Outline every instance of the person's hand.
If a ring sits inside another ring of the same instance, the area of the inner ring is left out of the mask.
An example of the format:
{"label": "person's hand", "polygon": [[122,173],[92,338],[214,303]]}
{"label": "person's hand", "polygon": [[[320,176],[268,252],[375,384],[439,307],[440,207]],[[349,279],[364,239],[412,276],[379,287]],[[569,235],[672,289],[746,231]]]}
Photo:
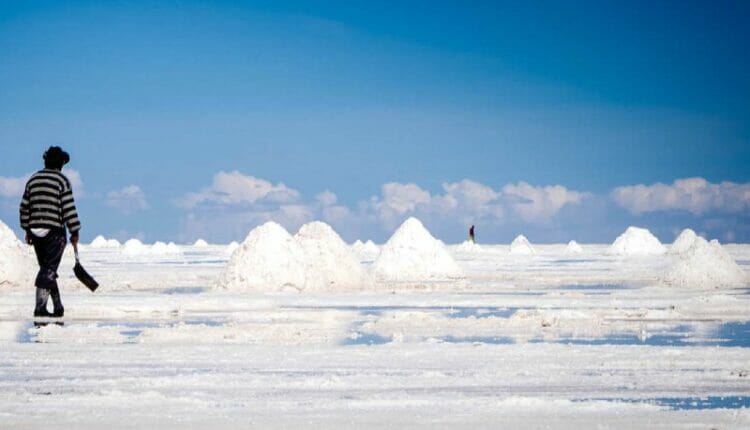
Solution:
{"label": "person's hand", "polygon": [[28,233],[30,232],[26,232],[25,235],[25,242],[29,245],[33,245],[33,242],[30,234]]}
{"label": "person's hand", "polygon": [[79,241],[79,236],[77,232],[76,233],[72,233],[70,237],[70,241],[73,246],[77,246],[77,245]]}

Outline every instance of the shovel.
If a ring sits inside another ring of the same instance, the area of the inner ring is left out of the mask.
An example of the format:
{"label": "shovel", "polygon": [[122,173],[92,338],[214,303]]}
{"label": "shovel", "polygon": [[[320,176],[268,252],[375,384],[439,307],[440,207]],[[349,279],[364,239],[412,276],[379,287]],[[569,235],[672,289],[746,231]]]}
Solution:
{"label": "shovel", "polygon": [[79,259],[79,255],[77,245],[75,243],[74,248],[75,258],[76,262],[73,270],[76,278],[80,281],[89,289],[93,292],[97,289],[99,285],[97,281],[86,271],[80,263]]}

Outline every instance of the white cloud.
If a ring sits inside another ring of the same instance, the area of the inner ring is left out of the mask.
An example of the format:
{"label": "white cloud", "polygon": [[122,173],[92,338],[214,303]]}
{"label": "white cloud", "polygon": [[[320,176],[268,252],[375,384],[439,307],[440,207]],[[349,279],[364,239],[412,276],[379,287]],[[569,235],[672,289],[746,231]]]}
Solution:
{"label": "white cloud", "polygon": [[332,206],[336,204],[337,198],[336,194],[328,190],[323,192],[316,195],[316,200],[321,203],[324,207]]}
{"label": "white cloud", "polygon": [[339,223],[343,222],[348,219],[352,216],[352,212],[349,208],[344,206],[337,205],[335,206],[328,206],[323,208],[322,212],[322,216],[325,221],[331,223]]}
{"label": "white cloud", "polygon": [[634,214],[639,215],[643,213],[670,210],[686,210],[698,216],[710,212],[740,213],[750,210],[750,183],[740,184],[731,182],[711,183],[700,177],[675,180],[671,185],[660,183],[649,185],[640,184],[636,185],[619,187],[612,191],[611,198],[618,204]]}
{"label": "white cloud", "polygon": [[293,234],[301,225],[314,219],[314,212],[306,205],[282,205],[277,207],[259,208],[249,210],[238,208],[229,208],[224,206],[201,210],[189,213],[182,219],[182,232],[179,240],[187,241],[199,238],[207,238],[212,240],[228,242],[232,240],[243,240],[251,229],[268,221],[273,221],[280,224]]}
{"label": "white cloud", "polygon": [[524,182],[506,185],[501,191],[479,182],[466,179],[456,182],[443,183],[441,192],[433,193],[414,183],[389,182],[382,185],[380,194],[360,202],[353,207],[339,203],[337,195],[328,189],[309,199],[303,199],[299,192],[280,183],[275,185],[265,180],[235,172],[218,172],[211,186],[185,195],[178,204],[192,212],[185,224],[190,236],[200,233],[231,234],[236,238],[247,233],[250,228],[269,220],[279,222],[291,231],[306,222],[319,219],[332,224],[337,230],[370,235],[379,230],[389,232],[408,216],[414,215],[438,227],[455,228],[457,223],[467,225],[476,223],[491,224],[519,221],[531,223],[542,223],[553,217],[565,206],[580,203],[588,194],[570,190],[560,185],[537,187]]}
{"label": "white cloud", "polygon": [[510,207],[523,220],[529,222],[534,222],[546,220],[558,213],[565,206],[571,204],[578,204],[590,194],[569,190],[565,187],[560,185],[548,186],[533,186],[523,181],[516,184],[508,184],[503,187],[503,194]]}
{"label": "white cloud", "polygon": [[[16,177],[0,177],[0,197],[13,198],[21,199],[24,192],[25,186],[32,173]],[[69,180],[75,196],[77,198],[84,196],[84,185],[80,173],[74,169],[69,169],[63,169],[63,173]]]}
{"label": "white cloud", "polygon": [[24,192],[25,185],[27,181],[29,176],[15,177],[0,177],[0,197],[14,197],[20,200]]}
{"label": "white cloud", "polygon": [[105,199],[105,203],[107,206],[115,208],[127,214],[148,209],[148,204],[146,200],[145,195],[141,188],[135,185],[130,185],[119,190],[107,192]]}
{"label": "white cloud", "polygon": [[412,183],[404,184],[391,182],[387,183],[382,186],[382,201],[381,208],[394,212],[400,215],[413,211],[420,205],[426,205],[430,204],[432,200],[429,192],[422,189],[417,185]]}
{"label": "white cloud", "polygon": [[497,220],[504,218],[505,214],[501,197],[502,193],[494,190],[489,186],[467,179],[453,183],[444,183],[443,187],[445,194],[438,199],[439,204],[438,206],[442,211],[463,214],[463,219],[465,223],[470,223],[472,219],[490,218]]}
{"label": "white cloud", "polygon": [[221,171],[214,175],[212,185],[195,192],[186,194],[178,203],[181,207],[192,208],[202,204],[241,205],[253,204],[262,202],[280,204],[293,202],[299,198],[299,192],[280,183],[275,185],[268,181],[253,176],[245,175],[237,171],[227,172]]}
{"label": "white cloud", "polygon": [[502,220],[509,211],[513,213],[526,222],[541,222],[554,216],[566,205],[579,203],[590,194],[570,190],[560,185],[537,187],[524,182],[504,186],[501,192],[486,185],[467,179],[457,182],[443,184],[444,193],[434,195],[414,184],[386,183],[382,189],[382,196],[371,197],[370,206],[378,215],[387,224],[408,214],[423,214],[441,218],[460,220],[465,223],[480,219]]}
{"label": "white cloud", "polygon": [[79,172],[75,169],[64,168],[62,172],[69,180],[75,196],[77,199],[85,195],[84,183]]}

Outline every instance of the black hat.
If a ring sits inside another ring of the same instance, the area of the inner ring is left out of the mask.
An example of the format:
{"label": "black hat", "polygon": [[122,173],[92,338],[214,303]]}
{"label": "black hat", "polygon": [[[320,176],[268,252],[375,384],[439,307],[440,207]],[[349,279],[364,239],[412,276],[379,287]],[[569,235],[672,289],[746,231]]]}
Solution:
{"label": "black hat", "polygon": [[51,146],[45,152],[43,156],[44,162],[45,160],[45,165],[49,165],[55,167],[61,167],[69,162],[70,160],[69,154],[61,149],[59,146]]}

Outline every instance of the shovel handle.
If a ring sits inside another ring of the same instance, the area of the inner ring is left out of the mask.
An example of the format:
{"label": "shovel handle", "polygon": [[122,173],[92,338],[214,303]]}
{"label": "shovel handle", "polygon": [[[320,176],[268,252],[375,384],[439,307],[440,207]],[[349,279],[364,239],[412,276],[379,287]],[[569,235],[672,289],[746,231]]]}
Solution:
{"label": "shovel handle", "polygon": [[73,245],[74,253],[76,262],[79,262],[79,257],[78,248],[76,243],[71,244]]}

